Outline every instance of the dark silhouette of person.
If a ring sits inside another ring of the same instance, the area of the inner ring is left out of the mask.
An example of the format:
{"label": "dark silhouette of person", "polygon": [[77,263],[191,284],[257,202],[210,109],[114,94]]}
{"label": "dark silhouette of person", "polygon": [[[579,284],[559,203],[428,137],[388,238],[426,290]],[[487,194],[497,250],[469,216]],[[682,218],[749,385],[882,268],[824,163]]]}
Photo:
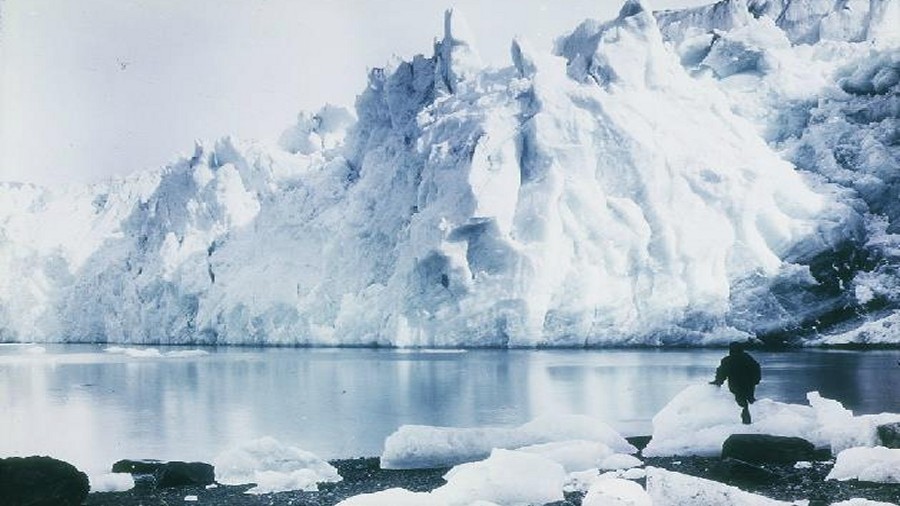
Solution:
{"label": "dark silhouette of person", "polygon": [[732,342],[729,346],[729,355],[722,359],[716,371],[715,379],[709,383],[720,387],[727,378],[729,391],[734,395],[736,403],[742,408],[741,417],[743,424],[751,424],[751,418],[748,406],[755,401],[755,388],[761,379],[761,371],[759,363],[744,351],[744,345],[739,342]]}

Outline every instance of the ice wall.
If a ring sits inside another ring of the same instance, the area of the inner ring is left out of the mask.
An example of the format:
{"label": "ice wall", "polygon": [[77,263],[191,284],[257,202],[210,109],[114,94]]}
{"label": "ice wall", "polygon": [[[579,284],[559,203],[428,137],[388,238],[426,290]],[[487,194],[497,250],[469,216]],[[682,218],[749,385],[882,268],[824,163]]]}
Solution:
{"label": "ice wall", "polygon": [[895,277],[894,187],[897,67],[893,28],[883,20],[896,10],[895,1],[873,0],[859,16],[786,3],[727,1],[705,8],[654,14],[642,3],[628,0],[615,20],[586,21],[558,40],[553,54],[535,53],[523,39],[512,42],[510,68],[484,69],[459,13],[447,12],[444,34],[431,54],[373,70],[353,112],[332,106],[299,117],[274,147],[227,138],[205,146],[165,168],[101,185],[51,189],[0,183],[0,340],[435,346],[574,346],[620,344],[707,344],[758,335],[764,338],[815,334],[819,326],[845,324],[870,310],[890,311]]}

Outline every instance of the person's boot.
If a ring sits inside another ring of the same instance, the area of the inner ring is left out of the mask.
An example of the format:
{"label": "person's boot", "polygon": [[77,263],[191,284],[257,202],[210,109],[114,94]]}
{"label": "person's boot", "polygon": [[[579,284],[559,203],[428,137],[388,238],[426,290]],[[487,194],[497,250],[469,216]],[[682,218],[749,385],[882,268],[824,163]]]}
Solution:
{"label": "person's boot", "polygon": [[742,423],[745,424],[751,424],[751,417],[749,411],[747,407],[746,407],[742,409],[741,415]]}

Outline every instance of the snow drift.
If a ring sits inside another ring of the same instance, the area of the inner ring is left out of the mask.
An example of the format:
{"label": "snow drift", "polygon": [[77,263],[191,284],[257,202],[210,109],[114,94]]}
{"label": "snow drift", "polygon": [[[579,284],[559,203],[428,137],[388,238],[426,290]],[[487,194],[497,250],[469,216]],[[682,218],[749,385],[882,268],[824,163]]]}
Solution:
{"label": "snow drift", "polygon": [[[299,117],[276,148],[225,138],[157,171],[86,187],[42,188],[14,183],[0,183],[0,340],[423,346],[585,346],[615,344],[706,344],[748,337],[821,339],[818,332],[840,330],[841,342],[870,339],[852,328],[864,315],[889,317],[900,304],[897,295],[896,191],[898,92],[897,1],[788,3],[727,0],[709,7],[654,14],[643,3],[628,0],[615,20],[586,21],[557,41],[554,54],[535,53],[523,39],[512,42],[510,68],[484,68],[459,14],[447,13],[444,33],[431,54],[373,70],[353,112],[332,106]],[[876,333],[878,340],[896,341],[889,333]]]}

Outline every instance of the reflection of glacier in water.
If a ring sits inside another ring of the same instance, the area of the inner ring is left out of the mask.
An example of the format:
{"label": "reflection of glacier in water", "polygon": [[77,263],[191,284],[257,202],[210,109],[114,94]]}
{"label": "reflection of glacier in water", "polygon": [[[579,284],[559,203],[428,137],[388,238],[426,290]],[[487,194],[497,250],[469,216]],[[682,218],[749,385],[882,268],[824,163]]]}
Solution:
{"label": "reflection of glacier in water", "polygon": [[[266,434],[328,458],[379,455],[385,438],[402,424],[462,426],[514,426],[540,415],[562,413],[588,414],[608,421],[623,433],[648,433],[652,416],[687,384],[710,380],[723,350],[610,350],[581,351],[493,350],[442,352],[359,349],[285,349],[217,348],[204,355],[183,353],[136,356],[104,352],[102,346],[58,345],[41,354],[29,353],[30,347],[0,345],[0,457],[15,454],[48,454],[71,461],[88,470],[99,471],[121,458],[195,459],[208,461],[229,446]],[[815,389],[858,413],[900,412],[900,371],[897,351],[840,352],[804,351],[787,353],[754,353],[764,365],[764,378],[758,396],[805,404],[805,392]]]}

